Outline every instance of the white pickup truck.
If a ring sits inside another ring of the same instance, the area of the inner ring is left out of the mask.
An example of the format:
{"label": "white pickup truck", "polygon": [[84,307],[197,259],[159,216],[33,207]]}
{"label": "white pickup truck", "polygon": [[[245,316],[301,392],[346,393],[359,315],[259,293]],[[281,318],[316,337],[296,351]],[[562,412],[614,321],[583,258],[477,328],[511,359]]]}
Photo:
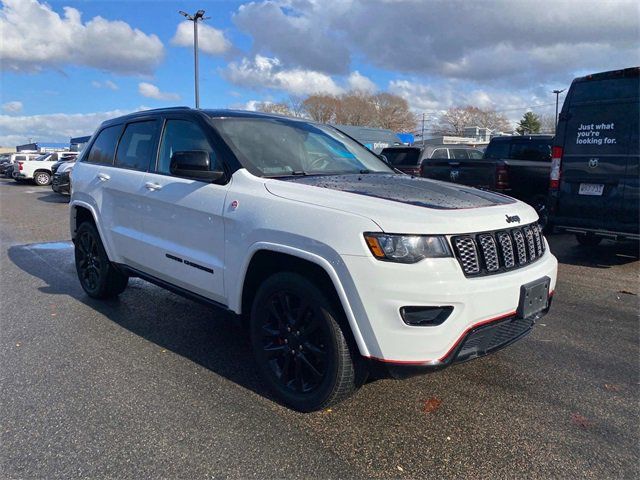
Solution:
{"label": "white pickup truck", "polygon": [[36,185],[45,186],[51,184],[52,174],[51,167],[57,162],[61,160],[74,160],[77,156],[79,152],[53,152],[42,155],[31,160],[22,160],[17,162],[17,166],[14,166],[12,176],[14,180],[18,181],[33,180]]}

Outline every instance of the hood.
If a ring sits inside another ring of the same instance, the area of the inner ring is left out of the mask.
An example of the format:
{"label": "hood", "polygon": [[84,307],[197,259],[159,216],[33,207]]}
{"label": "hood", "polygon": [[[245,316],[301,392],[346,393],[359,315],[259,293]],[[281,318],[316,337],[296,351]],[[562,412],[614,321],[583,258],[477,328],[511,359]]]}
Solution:
{"label": "hood", "polygon": [[383,231],[399,233],[461,233],[506,228],[510,226],[506,221],[506,216],[519,215],[522,224],[537,221],[537,215],[532,208],[510,197],[465,186],[400,174],[350,174],[348,175],[291,177],[268,180],[265,185],[268,191],[277,196],[366,216],[378,224]]}
{"label": "hood", "polygon": [[350,174],[348,175],[297,177],[287,178],[291,182],[372,197],[426,208],[450,210],[512,204],[516,201],[509,197],[460,185],[422,178],[395,174]]}

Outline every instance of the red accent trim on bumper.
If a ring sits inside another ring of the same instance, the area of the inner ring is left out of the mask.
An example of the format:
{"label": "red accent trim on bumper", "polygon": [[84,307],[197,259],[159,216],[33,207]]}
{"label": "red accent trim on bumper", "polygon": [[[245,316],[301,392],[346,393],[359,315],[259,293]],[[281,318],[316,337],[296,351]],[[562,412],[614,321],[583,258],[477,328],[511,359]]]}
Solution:
{"label": "red accent trim on bumper", "polygon": [[441,363],[459,344],[469,331],[486,324],[499,321],[516,314],[518,312],[514,311],[505,314],[478,322],[468,327],[459,337],[446,354],[437,360],[411,361],[385,359],[372,356],[365,357],[367,358],[385,363],[388,363],[402,365],[420,365]]}

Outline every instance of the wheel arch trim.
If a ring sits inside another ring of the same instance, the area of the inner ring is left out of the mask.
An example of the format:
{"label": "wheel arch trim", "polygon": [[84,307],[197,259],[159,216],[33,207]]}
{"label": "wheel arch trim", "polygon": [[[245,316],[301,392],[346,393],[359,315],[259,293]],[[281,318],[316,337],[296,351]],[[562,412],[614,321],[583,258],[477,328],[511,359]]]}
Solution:
{"label": "wheel arch trim", "polygon": [[113,258],[110,245],[107,240],[96,210],[91,204],[80,200],[73,200],[70,205],[70,231],[72,240],[75,239],[77,227],[76,220],[78,207],[88,210],[92,216],[97,229],[108,257],[111,262]]}
{"label": "wheel arch trim", "polygon": [[346,293],[338,274],[329,261],[319,255],[293,247],[285,245],[266,242],[258,242],[253,244],[249,247],[238,278],[238,288],[234,295],[229,295],[230,299],[229,309],[239,314],[242,313],[242,299],[244,291],[244,286],[248,269],[256,253],[260,251],[269,251],[293,256],[303,260],[308,261],[322,268],[329,277],[335,289],[361,355],[368,356],[369,351],[357,322]]}

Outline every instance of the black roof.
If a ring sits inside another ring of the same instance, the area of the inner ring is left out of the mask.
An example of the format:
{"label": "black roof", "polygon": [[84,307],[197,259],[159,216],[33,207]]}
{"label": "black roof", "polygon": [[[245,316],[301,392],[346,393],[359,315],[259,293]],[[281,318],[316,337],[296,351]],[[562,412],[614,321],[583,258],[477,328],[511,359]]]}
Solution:
{"label": "black roof", "polygon": [[195,114],[205,115],[212,118],[231,117],[260,118],[273,118],[284,119],[292,121],[300,121],[310,123],[316,123],[311,120],[300,118],[289,117],[282,115],[252,111],[227,109],[195,109],[185,106],[177,106],[175,107],[169,107],[154,109],[142,110],[104,121],[102,125],[104,126],[121,123],[133,119],[146,116],[150,114],[158,114],[176,112],[191,112]]}
{"label": "black roof", "polygon": [[553,139],[554,135],[548,134],[531,134],[529,135],[507,135],[492,137],[490,142],[498,141],[500,142],[505,141],[509,141],[513,139],[525,139],[529,140],[542,139],[542,140],[547,139]]}
{"label": "black roof", "polygon": [[631,67],[629,68],[621,69],[595,73],[580,77],[575,78],[572,82],[579,82],[597,80],[608,78],[625,77],[635,77],[640,76],[640,67]]}

